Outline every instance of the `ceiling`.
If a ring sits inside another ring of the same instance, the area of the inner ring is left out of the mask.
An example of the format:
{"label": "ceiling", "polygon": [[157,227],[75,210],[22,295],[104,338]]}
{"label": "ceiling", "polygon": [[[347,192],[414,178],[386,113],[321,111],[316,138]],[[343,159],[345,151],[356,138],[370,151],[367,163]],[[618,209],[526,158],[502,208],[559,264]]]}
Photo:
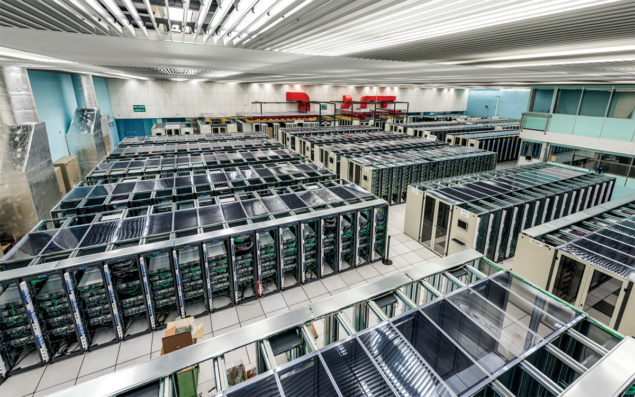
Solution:
{"label": "ceiling", "polygon": [[1,0],[0,5],[0,63],[70,72],[84,72],[117,78],[185,79],[274,83],[392,86],[411,85],[441,87],[522,87],[540,83],[577,84],[635,84],[635,2],[631,0],[174,0]]}

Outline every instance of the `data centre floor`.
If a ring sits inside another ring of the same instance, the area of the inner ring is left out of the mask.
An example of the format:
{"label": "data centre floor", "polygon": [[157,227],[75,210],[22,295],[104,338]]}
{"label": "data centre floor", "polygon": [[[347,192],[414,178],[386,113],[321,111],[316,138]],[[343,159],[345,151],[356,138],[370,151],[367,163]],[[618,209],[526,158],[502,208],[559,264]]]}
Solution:
{"label": "data centre floor", "polygon": [[[277,294],[198,318],[204,324],[205,334],[203,340],[218,336],[241,327],[260,321],[356,287],[372,282],[397,272],[403,272],[415,266],[421,266],[439,259],[437,255],[403,233],[405,213],[405,204],[390,207],[388,226],[388,232],[391,237],[389,258],[394,262],[390,267],[379,262],[346,272]],[[8,397],[43,396],[127,367],[149,360],[160,355],[161,345],[165,330],[163,329],[113,345],[11,376],[0,387],[0,395]],[[226,355],[227,368],[241,362],[248,368],[255,366],[255,344],[241,348]],[[211,360],[200,365],[198,393],[202,396],[207,396],[209,391],[215,388],[212,364]],[[319,335],[318,344],[323,341],[323,323],[314,323],[315,328]],[[503,267],[511,268],[511,259],[502,263]],[[352,310],[346,310],[346,314],[351,321]]]}

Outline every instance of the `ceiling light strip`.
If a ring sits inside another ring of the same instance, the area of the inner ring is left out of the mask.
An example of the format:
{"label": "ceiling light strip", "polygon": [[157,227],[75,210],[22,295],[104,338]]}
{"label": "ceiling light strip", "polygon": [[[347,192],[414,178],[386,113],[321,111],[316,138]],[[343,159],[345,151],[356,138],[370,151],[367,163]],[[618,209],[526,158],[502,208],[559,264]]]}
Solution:
{"label": "ceiling light strip", "polygon": [[[92,8],[101,18],[107,22],[109,26],[115,30],[115,32],[121,36],[123,36],[123,30],[121,26],[117,24],[117,23],[99,3],[95,0],[83,0],[85,4]],[[80,0],[70,0],[73,4],[77,4]]]}
{"label": "ceiling light strip", "polygon": [[193,41],[195,43],[200,31],[203,27],[210,8],[213,0],[205,0],[204,2],[201,0],[201,5],[195,26],[194,30],[194,34]]}
{"label": "ceiling light strip", "polygon": [[[111,14],[113,14],[118,21],[123,26],[136,38],[136,33],[133,26],[119,7],[113,0],[101,0],[101,2],[105,4]],[[147,31],[146,34],[147,36]]]}

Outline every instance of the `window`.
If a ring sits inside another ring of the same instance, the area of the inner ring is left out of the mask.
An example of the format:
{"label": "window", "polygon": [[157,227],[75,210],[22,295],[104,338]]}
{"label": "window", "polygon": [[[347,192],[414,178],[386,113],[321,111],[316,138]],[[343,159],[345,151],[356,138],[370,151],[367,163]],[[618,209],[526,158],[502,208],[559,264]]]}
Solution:
{"label": "window", "polygon": [[631,157],[620,155],[608,153],[602,153],[600,165],[602,167],[603,173],[620,176],[628,176],[630,166],[632,159]]}
{"label": "window", "polygon": [[621,118],[635,119],[635,91],[619,90],[615,90],[612,98],[611,103],[609,108],[608,117]]}
{"label": "window", "polygon": [[573,167],[574,166],[591,170],[595,170],[596,167],[599,166],[600,152],[593,151],[581,149],[576,149],[574,155],[572,163]]}
{"label": "window", "polygon": [[554,112],[560,114],[576,115],[578,108],[582,91],[581,89],[559,89],[557,97]]}
{"label": "window", "polygon": [[551,105],[553,97],[554,89],[534,89],[532,94],[532,98],[530,110],[531,112],[550,113]]}
{"label": "window", "polygon": [[551,145],[549,149],[549,158],[545,161],[560,163],[560,164],[571,165],[572,158],[573,152],[573,148],[564,146]]}
{"label": "window", "polygon": [[603,117],[605,116],[610,96],[610,90],[585,90],[583,94],[582,103],[580,109],[579,115],[588,116]]}

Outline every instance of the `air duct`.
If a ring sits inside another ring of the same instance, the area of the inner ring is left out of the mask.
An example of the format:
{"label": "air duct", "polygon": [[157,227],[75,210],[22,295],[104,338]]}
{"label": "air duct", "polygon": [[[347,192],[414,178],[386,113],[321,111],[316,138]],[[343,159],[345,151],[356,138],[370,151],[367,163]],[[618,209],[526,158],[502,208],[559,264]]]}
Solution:
{"label": "air duct", "polygon": [[104,138],[102,131],[102,123],[100,113],[100,109],[98,108],[92,76],[84,74],[72,75],[73,84],[78,104],[78,108],[76,109],[68,131],[66,137],[69,153],[77,157],[82,178],[107,156]]}
{"label": "air duct", "polygon": [[[388,102],[392,102],[396,101],[396,96],[363,96],[361,99],[362,102],[382,102],[381,104],[381,108],[387,108],[388,104],[383,102],[384,101]],[[361,103],[360,108],[367,108],[367,104],[362,104]]]}
{"label": "air duct", "polygon": [[11,232],[13,237],[17,240],[30,231],[40,220],[49,219],[51,210],[60,199],[60,192],[54,170],[45,123],[39,121],[27,71],[24,67],[0,67],[0,230]]}
{"label": "air duct", "polygon": [[[309,95],[303,92],[286,92],[286,100],[289,101],[296,101],[309,102],[310,100]],[[309,112],[310,110],[310,104],[306,103],[299,103],[298,106],[298,110],[300,111],[304,111]]]}

